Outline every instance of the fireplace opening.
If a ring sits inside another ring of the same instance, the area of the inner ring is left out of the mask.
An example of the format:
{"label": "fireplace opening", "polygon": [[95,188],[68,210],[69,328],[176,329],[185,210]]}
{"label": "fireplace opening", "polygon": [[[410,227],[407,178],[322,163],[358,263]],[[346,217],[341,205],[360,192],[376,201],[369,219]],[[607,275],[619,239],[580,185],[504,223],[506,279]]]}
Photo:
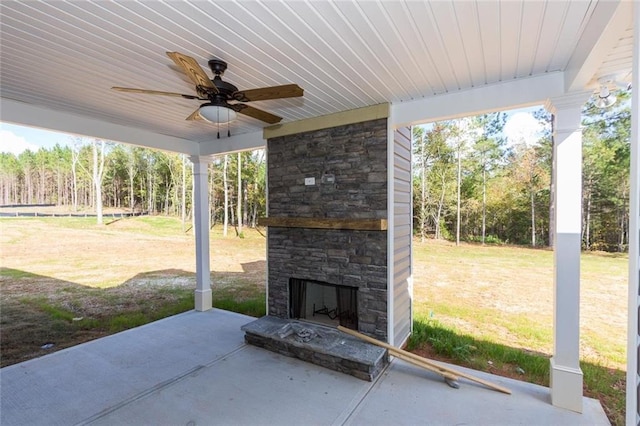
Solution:
{"label": "fireplace opening", "polygon": [[351,329],[358,330],[357,293],[358,288],[354,287],[331,284],[318,281],[290,278],[289,283],[289,317],[293,319],[301,319],[335,327],[339,325]]}

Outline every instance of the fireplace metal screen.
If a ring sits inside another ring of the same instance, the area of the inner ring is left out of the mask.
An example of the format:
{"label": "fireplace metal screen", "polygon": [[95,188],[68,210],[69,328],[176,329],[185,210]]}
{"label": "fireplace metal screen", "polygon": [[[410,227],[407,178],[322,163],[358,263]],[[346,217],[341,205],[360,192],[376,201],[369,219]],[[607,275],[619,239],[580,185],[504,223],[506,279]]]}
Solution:
{"label": "fireplace metal screen", "polygon": [[358,331],[357,287],[344,286],[304,279],[290,278],[289,283],[289,317],[295,319],[304,319],[330,325],[339,325]]}

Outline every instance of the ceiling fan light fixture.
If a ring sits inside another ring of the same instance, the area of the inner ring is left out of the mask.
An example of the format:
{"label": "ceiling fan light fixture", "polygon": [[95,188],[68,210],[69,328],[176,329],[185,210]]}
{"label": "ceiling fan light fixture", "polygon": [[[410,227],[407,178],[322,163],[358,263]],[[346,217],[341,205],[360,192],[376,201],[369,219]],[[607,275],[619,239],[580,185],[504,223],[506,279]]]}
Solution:
{"label": "ceiling fan light fixture", "polygon": [[233,110],[225,106],[216,105],[210,103],[204,104],[199,108],[199,113],[202,118],[212,123],[217,124],[222,124],[230,122],[237,118],[237,113]]}
{"label": "ceiling fan light fixture", "polygon": [[609,89],[604,83],[601,87],[597,98],[595,104],[599,108],[606,108],[611,106],[616,103],[617,98],[611,94]]}

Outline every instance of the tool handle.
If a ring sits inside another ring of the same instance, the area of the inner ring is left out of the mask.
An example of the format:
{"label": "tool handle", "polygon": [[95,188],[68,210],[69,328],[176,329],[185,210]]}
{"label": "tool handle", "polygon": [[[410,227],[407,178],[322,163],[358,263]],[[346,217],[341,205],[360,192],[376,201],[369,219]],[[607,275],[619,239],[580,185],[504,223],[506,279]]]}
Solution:
{"label": "tool handle", "polygon": [[407,357],[424,363],[444,372],[447,372],[459,377],[463,377],[467,379],[484,385],[490,388],[506,394],[511,394],[510,390],[506,388],[468,374],[440,365],[433,361],[419,356],[410,352],[403,350],[365,335],[353,330],[338,325],[338,330],[359,338],[373,344],[387,349],[392,352],[401,353]]}

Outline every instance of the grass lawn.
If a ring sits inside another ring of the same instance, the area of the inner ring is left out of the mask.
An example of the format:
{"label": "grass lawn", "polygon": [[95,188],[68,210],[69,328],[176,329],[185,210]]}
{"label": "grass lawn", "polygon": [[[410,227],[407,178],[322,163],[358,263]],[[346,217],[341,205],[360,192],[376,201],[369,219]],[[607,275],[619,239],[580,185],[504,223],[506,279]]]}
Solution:
{"label": "grass lawn", "polygon": [[[549,386],[549,358],[552,354],[553,310],[553,251],[515,247],[467,245],[456,246],[448,242],[428,241],[414,244],[414,336],[410,344],[413,350],[432,357],[442,357],[467,366]],[[600,399],[613,424],[624,424],[626,353],[627,255],[600,253],[584,253],[581,259],[581,355],[586,395]]]}
{"label": "grass lawn", "polygon": [[[510,346],[550,354],[552,350],[553,300],[553,251],[523,248],[468,245],[456,246],[450,243],[430,241],[424,244],[415,243],[414,304],[417,315],[434,319],[463,333]],[[585,360],[617,369],[626,369],[627,255],[598,253],[581,255],[581,354]]]}
{"label": "grass lawn", "polygon": [[[0,328],[1,365],[5,366],[193,308],[195,281],[195,244],[191,231],[183,231],[180,220],[163,217],[137,217],[112,221],[98,227],[92,218],[20,218],[0,219]],[[411,350],[427,356],[548,386],[550,355],[552,351],[553,253],[547,250],[496,246],[456,245],[432,240],[414,244],[414,337],[410,343]],[[627,255],[584,254],[582,258],[581,329],[581,350],[586,394],[600,399],[613,424],[624,424]],[[214,291],[214,306],[257,316],[264,315],[265,273],[265,238],[260,232],[248,228],[239,239],[232,227],[225,238],[219,225],[211,233],[211,275]],[[55,346],[43,350],[49,342]]]}

